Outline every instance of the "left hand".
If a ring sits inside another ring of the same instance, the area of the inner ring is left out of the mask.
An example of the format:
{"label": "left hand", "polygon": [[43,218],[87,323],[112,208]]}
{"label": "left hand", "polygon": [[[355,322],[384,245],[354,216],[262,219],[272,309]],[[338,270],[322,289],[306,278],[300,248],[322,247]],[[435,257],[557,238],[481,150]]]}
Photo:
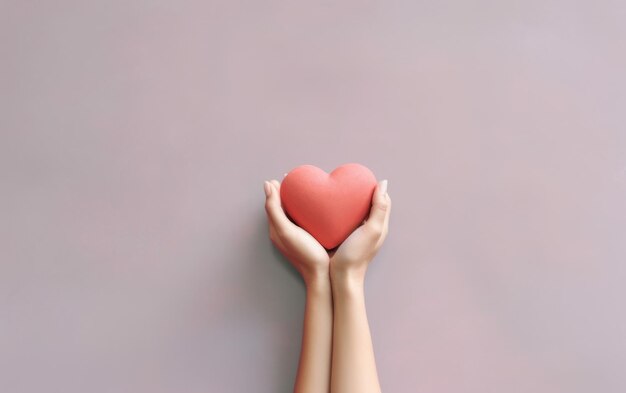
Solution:
{"label": "left hand", "polygon": [[307,285],[318,278],[329,280],[329,270],[330,260],[328,252],[315,238],[306,231],[289,220],[282,207],[280,196],[280,184],[276,179],[270,182],[266,181],[264,185],[266,194],[265,208],[268,216],[269,224],[269,235],[272,242],[300,273]]}

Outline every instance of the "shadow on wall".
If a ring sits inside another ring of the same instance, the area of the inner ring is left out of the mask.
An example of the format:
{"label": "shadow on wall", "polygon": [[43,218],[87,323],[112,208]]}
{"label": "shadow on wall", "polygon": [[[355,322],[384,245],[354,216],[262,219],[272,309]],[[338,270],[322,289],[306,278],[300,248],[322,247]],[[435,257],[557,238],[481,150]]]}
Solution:
{"label": "shadow on wall", "polygon": [[274,392],[292,392],[300,350],[305,300],[305,286],[298,272],[273,244],[269,238],[269,234],[267,217],[264,209],[262,208],[254,221],[255,224],[246,249],[251,251],[246,259],[241,278],[243,291],[249,302],[246,306],[253,315],[252,320],[263,334],[256,337],[256,340],[268,340],[256,346],[273,351],[256,359],[265,363],[262,368],[273,370],[273,376],[268,382]]}

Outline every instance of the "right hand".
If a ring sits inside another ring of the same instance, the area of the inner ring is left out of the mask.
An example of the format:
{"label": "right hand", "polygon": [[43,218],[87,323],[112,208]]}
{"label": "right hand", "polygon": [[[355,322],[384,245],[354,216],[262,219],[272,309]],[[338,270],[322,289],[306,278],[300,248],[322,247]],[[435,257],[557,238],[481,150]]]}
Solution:
{"label": "right hand", "polygon": [[366,270],[370,262],[374,257],[382,245],[388,233],[388,226],[391,207],[391,200],[387,192],[387,181],[383,180],[377,186],[373,193],[371,209],[368,217],[363,224],[353,231],[351,235],[345,240],[331,256],[330,265],[331,280],[347,278],[354,278],[358,281],[364,280]]}

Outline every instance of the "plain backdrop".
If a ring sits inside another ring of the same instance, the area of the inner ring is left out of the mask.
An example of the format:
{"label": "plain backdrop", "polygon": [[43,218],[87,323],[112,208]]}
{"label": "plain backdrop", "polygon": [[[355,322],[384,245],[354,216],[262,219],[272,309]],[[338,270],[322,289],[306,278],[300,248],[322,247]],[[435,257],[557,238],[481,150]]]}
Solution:
{"label": "plain backdrop", "polygon": [[371,168],[379,180],[388,179],[393,208],[388,238],[367,275],[366,300],[382,387],[385,392],[522,392],[626,392],[626,24],[626,6],[620,1],[343,1],[339,2],[223,1],[8,1],[0,1],[0,391],[10,393],[290,392],[298,361],[305,293],[301,279],[269,242],[264,206],[263,180],[277,178],[299,164],[312,164],[328,171],[343,163],[358,162]]}

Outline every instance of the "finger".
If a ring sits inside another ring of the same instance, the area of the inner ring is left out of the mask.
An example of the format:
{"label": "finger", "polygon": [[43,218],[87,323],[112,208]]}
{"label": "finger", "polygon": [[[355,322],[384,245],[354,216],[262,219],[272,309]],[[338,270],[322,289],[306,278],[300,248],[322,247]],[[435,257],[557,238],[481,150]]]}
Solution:
{"label": "finger", "polygon": [[390,201],[387,197],[386,188],[387,190],[387,180],[384,180],[379,183],[374,191],[372,199],[372,204],[369,216],[365,225],[371,230],[376,233],[382,233],[385,225],[385,221],[388,216]]}
{"label": "finger", "polygon": [[269,235],[270,239],[274,244],[277,247],[282,251],[284,250],[284,245],[280,237],[279,237],[273,222],[270,218],[269,223]]}
{"label": "finger", "polygon": [[385,196],[385,198],[387,206],[386,214],[384,224],[385,228],[386,226],[387,228],[389,219],[392,206],[391,199],[388,193],[386,193]]}
{"label": "finger", "polygon": [[385,219],[383,225],[382,233],[378,241],[379,246],[384,241],[388,233],[389,221],[390,214],[391,208],[391,200],[388,194],[386,194],[386,199],[388,204]]}
{"label": "finger", "polygon": [[[316,239],[312,235],[292,221],[290,217],[283,211],[285,210],[281,208],[283,215],[287,219],[289,231],[288,234],[292,234],[293,236],[286,237],[284,232],[281,238],[282,244],[287,248],[293,246],[292,241],[300,239],[300,241],[305,238],[308,238],[307,242],[314,242],[318,243]],[[279,203],[282,207],[282,203],[280,201],[280,193],[281,183],[277,180],[273,179],[275,180],[271,180],[271,184],[275,186],[277,191],[277,195],[279,200]],[[322,247],[321,245],[318,246]]]}
{"label": "finger", "polygon": [[286,216],[281,205],[279,189],[275,185],[274,181],[268,183],[270,191],[267,197],[265,206],[268,217],[272,222],[279,237],[285,233],[290,229],[292,224]]}
{"label": "finger", "polygon": [[[279,204],[281,207],[282,208],[282,201],[280,197],[281,184],[278,180],[274,179],[270,181],[275,187],[277,191],[277,195],[279,200]],[[290,218],[284,211],[284,209],[281,209],[283,210],[283,212],[291,224],[293,222]]]}

